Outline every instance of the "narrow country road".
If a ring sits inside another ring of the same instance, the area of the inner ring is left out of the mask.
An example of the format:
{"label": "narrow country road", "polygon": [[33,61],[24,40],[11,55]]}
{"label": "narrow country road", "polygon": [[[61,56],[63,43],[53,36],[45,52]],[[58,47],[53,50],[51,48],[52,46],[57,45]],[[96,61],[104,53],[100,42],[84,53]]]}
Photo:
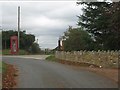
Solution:
{"label": "narrow country road", "polygon": [[116,84],[110,80],[102,76],[98,76],[100,75],[87,71],[81,70],[80,69],[76,70],[69,66],[61,64],[56,62],[52,62],[41,59],[41,60],[30,58],[28,58],[12,57],[5,56],[1,59],[4,61],[11,64],[15,65],[18,69],[19,70],[18,83],[17,88],[117,88],[117,84]]}

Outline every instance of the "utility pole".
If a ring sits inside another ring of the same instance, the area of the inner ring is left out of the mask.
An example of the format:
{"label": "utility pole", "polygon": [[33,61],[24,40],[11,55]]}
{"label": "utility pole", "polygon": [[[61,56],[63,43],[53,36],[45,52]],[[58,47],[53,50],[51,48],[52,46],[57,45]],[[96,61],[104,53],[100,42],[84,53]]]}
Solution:
{"label": "utility pole", "polygon": [[20,6],[18,6],[18,51],[20,47]]}

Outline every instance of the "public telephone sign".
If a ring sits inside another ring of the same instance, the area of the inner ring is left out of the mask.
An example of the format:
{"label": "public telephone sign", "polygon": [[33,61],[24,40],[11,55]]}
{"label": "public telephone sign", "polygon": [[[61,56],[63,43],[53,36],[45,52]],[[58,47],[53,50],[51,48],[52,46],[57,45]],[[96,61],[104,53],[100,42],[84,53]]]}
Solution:
{"label": "public telephone sign", "polygon": [[11,36],[10,41],[11,54],[17,54],[18,52],[18,37],[16,36]]}

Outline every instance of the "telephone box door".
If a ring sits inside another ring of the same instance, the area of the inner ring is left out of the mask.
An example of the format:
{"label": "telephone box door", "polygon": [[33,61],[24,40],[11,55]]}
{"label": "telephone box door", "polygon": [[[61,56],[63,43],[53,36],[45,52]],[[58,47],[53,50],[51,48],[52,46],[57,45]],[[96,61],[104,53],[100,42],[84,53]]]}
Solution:
{"label": "telephone box door", "polygon": [[18,52],[18,37],[16,36],[11,36],[10,41],[11,54],[17,54]]}

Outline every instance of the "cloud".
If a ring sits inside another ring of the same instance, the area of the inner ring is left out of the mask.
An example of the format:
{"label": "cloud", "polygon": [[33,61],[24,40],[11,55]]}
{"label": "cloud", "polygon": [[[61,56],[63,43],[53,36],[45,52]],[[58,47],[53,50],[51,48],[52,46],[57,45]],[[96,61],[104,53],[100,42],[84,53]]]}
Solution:
{"label": "cloud", "polygon": [[[46,35],[48,36],[44,35],[43,36],[39,36],[38,39],[39,39],[39,43],[40,47],[45,46],[42,48],[48,48],[48,46],[52,48],[55,48],[57,46],[58,36],[56,39],[56,36]],[[54,42],[53,43],[53,41],[54,41]]]}
{"label": "cloud", "polygon": [[21,8],[21,30],[26,30],[27,33],[31,33],[35,35],[39,40],[41,48],[55,48],[57,45],[57,41],[60,35],[62,35],[64,31],[65,32],[68,27],[68,25],[75,26],[76,26],[78,18],[75,16],[78,15],[83,12],[81,12],[81,6],[76,6],[76,2],[70,2],[58,1],[47,2],[49,1],[43,2],[39,2],[41,1],[35,2],[24,2],[20,1],[22,2],[6,2],[2,3],[2,28],[6,30],[15,29],[13,30],[17,29],[17,7],[20,6]]}

